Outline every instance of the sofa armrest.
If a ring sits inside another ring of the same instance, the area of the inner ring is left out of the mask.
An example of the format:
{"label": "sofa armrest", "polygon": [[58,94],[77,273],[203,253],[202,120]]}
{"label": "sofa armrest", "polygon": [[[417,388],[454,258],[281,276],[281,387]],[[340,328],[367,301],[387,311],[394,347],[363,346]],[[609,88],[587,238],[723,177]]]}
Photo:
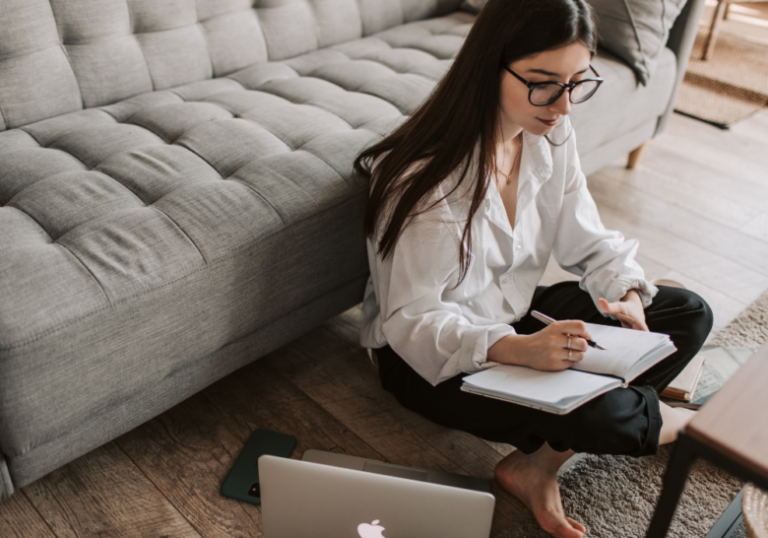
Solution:
{"label": "sofa armrest", "polygon": [[677,60],[677,68],[676,77],[673,87],[670,100],[664,113],[659,119],[654,136],[663,131],[670,116],[673,112],[678,92],[683,80],[700,21],[705,5],[705,0],[689,0],[676,20],[670,32],[666,46],[675,53]]}

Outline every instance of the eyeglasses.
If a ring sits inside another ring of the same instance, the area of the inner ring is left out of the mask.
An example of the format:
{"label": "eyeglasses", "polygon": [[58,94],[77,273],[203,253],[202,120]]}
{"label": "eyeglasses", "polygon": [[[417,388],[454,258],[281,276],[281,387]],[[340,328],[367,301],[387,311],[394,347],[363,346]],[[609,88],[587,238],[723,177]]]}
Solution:
{"label": "eyeglasses", "polygon": [[569,99],[572,104],[577,104],[582,103],[592,97],[604,80],[599,75],[594,68],[590,65],[590,70],[599,78],[589,79],[585,79],[567,84],[563,84],[555,81],[537,82],[529,82],[514,72],[508,66],[502,65],[506,70],[526,85],[529,89],[529,102],[535,106],[546,106],[551,104],[558,100],[566,89],[569,91]]}

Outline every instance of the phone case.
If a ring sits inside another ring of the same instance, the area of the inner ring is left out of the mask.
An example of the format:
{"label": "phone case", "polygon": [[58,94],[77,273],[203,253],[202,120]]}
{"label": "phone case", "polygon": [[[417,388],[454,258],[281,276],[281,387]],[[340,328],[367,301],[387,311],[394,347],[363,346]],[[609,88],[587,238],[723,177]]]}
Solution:
{"label": "phone case", "polygon": [[259,482],[258,463],[258,458],[266,454],[289,458],[295,447],[297,442],[294,436],[259,428],[253,432],[229,473],[222,484],[221,491],[222,495],[255,504],[260,505],[261,501]]}

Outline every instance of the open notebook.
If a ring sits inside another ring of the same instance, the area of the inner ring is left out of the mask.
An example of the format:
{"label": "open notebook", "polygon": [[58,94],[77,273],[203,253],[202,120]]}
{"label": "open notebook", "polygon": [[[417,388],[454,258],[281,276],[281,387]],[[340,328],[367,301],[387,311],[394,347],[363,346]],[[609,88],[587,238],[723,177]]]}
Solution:
{"label": "open notebook", "polygon": [[556,414],[565,414],[597,396],[618,387],[625,385],[677,350],[668,335],[609,326],[587,323],[587,329],[593,340],[607,349],[601,350],[589,347],[583,360],[568,369],[560,371],[541,371],[522,366],[508,365],[498,365],[463,378],[462,390],[523,405]]}

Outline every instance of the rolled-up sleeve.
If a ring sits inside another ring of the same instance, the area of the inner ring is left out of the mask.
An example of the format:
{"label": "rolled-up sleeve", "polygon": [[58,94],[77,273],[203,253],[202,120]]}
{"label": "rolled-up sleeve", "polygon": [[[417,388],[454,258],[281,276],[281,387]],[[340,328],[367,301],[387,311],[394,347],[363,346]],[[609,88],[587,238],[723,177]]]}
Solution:
{"label": "rolled-up sleeve", "polygon": [[574,138],[568,144],[566,187],[553,250],[554,258],[562,268],[581,277],[580,288],[589,292],[596,306],[599,298],[604,298],[609,302],[619,301],[630,289],[637,289],[646,308],[659,290],[645,279],[644,271],[634,259],[639,245],[636,239],[626,240],[620,232],[605,229],[600,219],[596,205],[588,189],[586,179],[581,169]]}
{"label": "rolled-up sleeve", "polygon": [[516,333],[510,324],[474,325],[464,316],[460,305],[445,299],[444,290],[456,285],[459,274],[459,243],[462,230],[444,201],[431,210],[411,218],[398,240],[391,259],[391,271],[388,276],[388,289],[381,302],[382,331],[392,349],[433,386],[463,372],[474,372],[490,365],[487,361],[487,349],[504,336]]}

